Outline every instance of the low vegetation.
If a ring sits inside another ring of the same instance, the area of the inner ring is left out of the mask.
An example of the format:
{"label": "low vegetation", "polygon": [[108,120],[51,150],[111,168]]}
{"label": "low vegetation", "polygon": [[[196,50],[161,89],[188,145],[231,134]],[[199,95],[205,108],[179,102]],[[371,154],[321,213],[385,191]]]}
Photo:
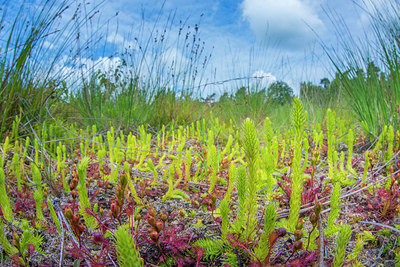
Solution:
{"label": "low vegetation", "polygon": [[[68,4],[46,1],[41,12],[26,26],[29,20],[14,19],[13,29],[1,30],[8,38],[0,62],[0,95],[2,119],[0,133],[0,246],[1,266],[112,266],[360,266],[378,264],[388,266],[400,263],[399,226],[400,129],[397,97],[397,49],[391,51],[390,34],[380,38],[384,57],[368,63],[366,68],[340,59],[340,54],[330,55],[338,72],[332,81],[326,78],[318,85],[307,82],[302,83],[299,99],[285,82],[278,81],[267,88],[241,86],[229,93],[202,98],[193,88],[199,88],[202,81],[200,71],[209,60],[198,44],[198,27],[182,26],[194,40],[187,53],[194,53],[192,64],[180,67],[193,72],[173,73],[176,79],[170,84],[162,67],[146,80],[139,67],[128,73],[125,60],[111,73],[93,72],[73,85],[76,90],[70,90],[68,75],[54,66],[60,65],[62,46],[50,66],[42,57],[45,41],[54,34],[51,30],[68,9]],[[73,12],[72,27],[66,27],[55,39],[66,38],[70,47],[75,47],[74,30],[92,20],[97,13],[97,7],[80,19],[79,12]],[[378,13],[371,17],[379,34],[393,24],[386,27]],[[157,41],[154,45],[154,68],[162,63],[158,59],[164,46]],[[9,25],[7,9],[2,9],[2,24]],[[178,33],[183,48],[188,47],[182,31]],[[20,12],[10,14],[21,18],[26,6],[21,4]],[[134,62],[140,62],[149,52],[143,51]],[[156,31],[148,40],[162,40]],[[377,94],[363,94],[373,87]],[[187,84],[177,84],[183,77]],[[173,88],[191,88],[178,91]]]}

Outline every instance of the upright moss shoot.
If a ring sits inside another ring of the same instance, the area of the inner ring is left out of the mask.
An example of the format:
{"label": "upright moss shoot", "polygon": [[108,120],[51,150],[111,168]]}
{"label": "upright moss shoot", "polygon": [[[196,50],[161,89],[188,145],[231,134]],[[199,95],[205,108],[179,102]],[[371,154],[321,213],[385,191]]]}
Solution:
{"label": "upright moss shoot", "polygon": [[304,132],[304,126],[306,122],[306,115],[303,106],[301,102],[298,98],[295,98],[293,104],[292,113],[291,118],[295,136],[294,145],[294,155],[292,165],[292,192],[290,200],[290,212],[288,222],[290,231],[294,231],[296,225],[299,217],[299,213],[301,204],[301,195],[303,187],[303,179],[301,162],[302,154],[302,148]]}
{"label": "upright moss shoot", "polygon": [[248,236],[254,227],[256,222],[255,220],[256,206],[257,208],[256,194],[258,190],[259,185],[259,181],[258,170],[260,157],[259,154],[259,143],[257,131],[255,125],[253,121],[247,118],[243,125],[243,148],[245,156],[247,163],[247,181],[246,185],[247,189],[246,205],[247,211],[247,219],[246,236]]}
{"label": "upright moss shoot", "polygon": [[14,217],[9,197],[8,196],[6,188],[5,177],[4,169],[1,166],[0,169],[0,203],[2,211],[4,218],[8,221],[12,221]]}
{"label": "upright moss shoot", "polygon": [[333,264],[333,266],[343,266],[345,259],[346,248],[350,240],[351,234],[351,229],[349,225],[344,225],[346,226],[342,226],[340,231],[337,237],[337,241],[335,258]]}
{"label": "upright moss shoot", "polygon": [[115,236],[116,248],[119,258],[119,262],[120,266],[124,266],[129,267],[143,266],[143,261],[138,250],[137,250],[135,241],[134,241],[132,236],[128,230],[126,226],[120,226],[116,231],[114,235]]}
{"label": "upright moss shoot", "polygon": [[96,224],[95,218],[90,215],[86,210],[86,209],[90,209],[91,211],[91,208],[89,200],[88,191],[86,186],[87,176],[87,170],[89,162],[89,158],[85,156],[80,162],[77,167],[78,170],[79,180],[77,189],[78,191],[80,202],[80,210],[79,208],[80,214],[84,217],[86,224],[87,222],[88,227],[93,228],[97,225]]}

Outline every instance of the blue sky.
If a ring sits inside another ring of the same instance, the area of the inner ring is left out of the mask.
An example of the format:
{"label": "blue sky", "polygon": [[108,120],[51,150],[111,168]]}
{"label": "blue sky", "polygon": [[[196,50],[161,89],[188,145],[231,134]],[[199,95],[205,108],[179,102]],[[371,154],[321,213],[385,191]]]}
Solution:
{"label": "blue sky", "polygon": [[[270,82],[276,80],[284,80],[297,90],[300,82],[310,80],[317,83],[323,77],[331,77],[330,65],[320,45],[320,40],[330,47],[335,47],[337,43],[336,34],[333,26],[326,13],[336,13],[336,17],[342,17],[346,22],[351,32],[355,35],[361,34],[368,26],[368,18],[359,6],[364,4],[360,1],[340,0],[225,0],[218,1],[212,0],[195,1],[191,0],[142,1],[140,0],[114,0],[105,2],[103,10],[110,16],[117,11],[118,31],[124,41],[119,40],[119,46],[130,41],[128,32],[132,33],[132,26],[136,25],[144,9],[144,21],[149,25],[153,24],[163,3],[163,16],[167,16],[170,11],[176,11],[175,19],[177,27],[179,20],[187,20],[187,25],[199,24],[200,37],[205,43],[205,48],[212,51],[212,60],[209,66],[216,80],[223,80],[240,77],[250,77],[256,75],[265,75]],[[172,28],[171,35],[176,28]]]}
{"label": "blue sky", "polygon": [[[167,26],[168,32],[165,44],[160,51],[147,52],[146,58],[149,62],[154,54],[163,59],[158,62],[177,68],[176,62],[180,62],[184,70],[192,55],[182,47],[182,37],[178,38],[180,27],[185,26],[183,31],[193,34],[195,24],[199,26],[197,38],[204,49],[202,58],[211,54],[199,83],[210,83],[243,77],[266,77],[262,79],[245,79],[232,82],[220,83],[203,87],[203,95],[215,92],[220,93],[248,83],[265,86],[276,80],[284,80],[297,92],[301,81],[310,81],[317,83],[324,77],[332,78],[331,66],[319,42],[324,42],[328,47],[336,48],[338,42],[335,29],[326,13],[333,14],[335,18],[343,18],[353,36],[360,36],[369,26],[368,16],[359,6],[367,7],[370,2],[382,4],[385,0],[221,0],[164,0],[106,0],[100,5],[99,12],[91,22],[89,32],[95,32],[102,38],[95,49],[81,59],[87,65],[96,64],[103,69],[112,68],[119,64],[125,50],[135,54],[139,51],[139,45],[143,48],[148,38],[148,33],[153,29],[161,33]],[[99,1],[90,2],[82,0],[81,10],[88,10],[99,3]],[[62,17],[66,22],[72,15],[73,7]],[[74,67],[59,66],[72,72]],[[138,64],[133,59],[131,64]],[[167,19],[173,14],[173,19]],[[106,58],[112,54],[112,59]],[[167,76],[170,70],[165,70]]]}

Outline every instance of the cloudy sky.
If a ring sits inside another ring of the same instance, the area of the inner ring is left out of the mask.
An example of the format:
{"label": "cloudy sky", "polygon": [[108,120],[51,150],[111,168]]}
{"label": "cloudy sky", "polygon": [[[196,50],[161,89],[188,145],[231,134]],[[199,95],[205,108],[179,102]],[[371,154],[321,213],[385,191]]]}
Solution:
{"label": "cloudy sky", "polygon": [[[135,29],[144,22],[148,30],[154,25],[156,20],[162,21],[155,26],[162,28],[167,16],[174,12],[174,18],[170,30],[170,39],[177,35],[181,20],[185,26],[199,26],[198,35],[204,43],[205,50],[212,53],[206,76],[213,74],[213,79],[220,81],[240,77],[265,76],[265,81],[284,80],[297,90],[300,81],[309,80],[317,83],[322,77],[331,76],[330,66],[320,45],[321,41],[330,47],[335,47],[337,43],[337,33],[328,15],[332,15],[336,18],[342,17],[346,22],[350,31],[356,35],[362,33],[368,26],[368,18],[359,5],[363,5],[360,1],[344,0],[239,0],[168,0],[164,1],[118,0],[104,2],[102,10],[104,17],[119,13],[115,19],[118,23],[111,27],[115,32],[118,27],[118,34],[109,33],[107,41],[121,47],[126,47],[132,44],[132,37],[136,34]],[[169,50],[175,57],[184,57],[178,47],[174,50]]]}
{"label": "cloudy sky", "polygon": [[[118,65],[124,56],[145,53],[145,57],[131,57],[131,62],[126,62],[139,68],[147,68],[146,74],[151,72],[151,66],[164,66],[164,70],[157,70],[164,75],[174,76],[175,82],[183,77],[177,77],[178,70],[188,70],[191,61],[197,68],[197,80],[203,84],[213,83],[203,88],[207,92],[219,92],[247,83],[265,86],[274,81],[281,79],[298,91],[300,81],[319,82],[321,78],[332,76],[331,66],[321,47],[321,42],[331,48],[337,47],[337,32],[329,17],[343,18],[352,34],[359,37],[369,25],[368,17],[359,5],[365,6],[363,0],[196,0],[106,0],[98,7],[99,1],[81,1],[85,4],[80,6],[81,15],[89,12],[94,7],[99,11],[90,22],[87,34],[96,33],[100,38],[96,49],[91,51],[88,62],[105,62],[101,67]],[[197,52],[193,43],[193,35],[197,36],[194,43],[199,45]],[[266,77],[262,79],[240,79],[246,77]],[[72,14],[68,14],[63,17],[67,21]],[[234,82],[224,82],[233,78]],[[364,0],[378,2],[383,0]],[[197,60],[193,53],[198,55]]]}

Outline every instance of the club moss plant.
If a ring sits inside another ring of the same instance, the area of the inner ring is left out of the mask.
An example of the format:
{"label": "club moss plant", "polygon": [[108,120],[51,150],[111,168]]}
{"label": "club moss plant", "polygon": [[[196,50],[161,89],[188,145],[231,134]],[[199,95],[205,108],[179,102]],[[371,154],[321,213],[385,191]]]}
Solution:
{"label": "club moss plant", "polygon": [[50,212],[50,214],[52,218],[53,222],[56,226],[58,233],[61,233],[60,222],[55,211],[51,200],[49,199],[51,198],[47,198],[47,205]]}
{"label": "club moss plant", "polygon": [[304,126],[306,122],[306,115],[301,101],[296,97],[293,102],[292,115],[292,122],[295,136],[294,143],[294,154],[292,164],[292,191],[290,201],[290,212],[288,220],[289,231],[294,231],[296,225],[299,217],[299,213],[301,204],[301,197],[303,180],[303,176],[301,172],[302,168],[301,164],[302,152],[302,148],[304,132]]}
{"label": "club moss plant", "polygon": [[337,241],[335,257],[333,264],[333,266],[343,266],[345,259],[346,248],[349,242],[351,235],[351,228],[349,225],[345,225],[340,227],[340,229],[339,233],[337,237]]}
{"label": "club moss plant", "polygon": [[352,166],[353,162],[353,147],[354,133],[352,129],[349,129],[348,134],[348,142],[347,140],[348,150],[347,163],[346,167],[349,172],[353,173],[356,171],[354,171]]}
{"label": "club moss plant", "polygon": [[236,218],[233,223],[232,226],[234,232],[241,232],[245,225],[246,205],[247,186],[246,175],[246,170],[245,166],[240,166],[237,171],[237,176],[236,185],[238,200],[238,206]]}
{"label": "club moss plant", "polygon": [[4,218],[8,221],[12,221],[14,217],[11,204],[10,199],[7,193],[6,186],[5,175],[4,170],[1,166],[0,168],[0,203],[2,211]]}
{"label": "club moss plant", "polygon": [[330,200],[331,204],[331,208],[327,225],[327,228],[325,229],[325,233],[328,237],[329,236],[337,232],[340,228],[336,227],[335,222],[339,215],[340,211],[340,198],[341,194],[340,192],[341,188],[341,184],[337,177],[333,182],[334,185],[333,188]]}
{"label": "club moss plant", "polygon": [[14,154],[12,160],[12,169],[16,178],[17,178],[17,187],[20,192],[22,190],[21,181],[22,181],[20,163],[20,159],[19,152],[20,154],[19,144],[18,140],[15,141],[14,150]]}
{"label": "club moss plant", "polygon": [[36,206],[36,210],[37,218],[41,220],[45,219],[42,212],[42,206],[44,198],[43,194],[42,177],[41,173],[39,169],[36,164],[32,162],[31,164],[31,168],[33,181],[36,187],[36,189],[34,193],[34,198]]}
{"label": "club moss plant", "polygon": [[4,142],[3,147],[3,154],[1,158],[0,159],[0,167],[4,167],[5,159],[8,151],[11,147],[10,144],[10,140],[8,136],[7,136]]}
{"label": "club moss plant", "polygon": [[[219,239],[214,240],[207,238],[201,238],[194,242],[194,246],[195,245],[203,249],[205,255],[204,259],[207,260],[212,260],[221,255],[227,245],[225,240]],[[229,259],[226,261],[230,262]]]}
{"label": "club moss plant", "polygon": [[217,179],[216,174],[218,170],[218,163],[219,165],[218,159],[217,150],[215,146],[216,145],[212,145],[210,150],[209,150],[207,155],[210,168],[211,168],[211,173],[209,176],[209,180],[210,184],[208,192],[210,195],[214,190],[216,182]]}
{"label": "club moss plant", "polygon": [[168,190],[164,196],[163,195],[162,200],[163,202],[168,199],[187,199],[188,197],[186,193],[181,190],[177,189],[175,189],[174,184],[174,180],[175,174],[177,170],[177,167],[174,162],[166,169],[167,176]]}
{"label": "club moss plant", "polygon": [[229,215],[229,202],[227,198],[224,198],[221,202],[219,207],[221,215],[222,222],[221,225],[221,235],[223,239],[226,239],[228,232],[228,226],[230,218]]}
{"label": "club moss plant", "polygon": [[[393,127],[394,126],[390,125],[387,132],[386,136],[387,148],[386,152],[384,155],[384,160],[387,162],[392,162],[393,160],[393,150],[394,136],[394,132]],[[386,180],[385,189],[389,189],[391,184],[391,179],[388,179]],[[386,168],[388,168],[387,169],[389,173],[393,165],[392,163],[389,163]]]}
{"label": "club moss plant", "polygon": [[262,177],[263,182],[265,182],[266,190],[266,194],[269,196],[272,192],[273,187],[275,186],[276,182],[273,176],[273,172],[274,168],[273,169],[274,164],[274,160],[272,152],[269,147],[266,147],[262,149]]}
{"label": "club moss plant", "polygon": [[123,225],[116,230],[114,234],[116,245],[116,250],[118,254],[119,258],[119,262],[120,266],[133,267],[139,266],[143,266],[143,261],[141,257],[139,252],[136,247],[136,243],[133,238],[132,234],[128,230],[128,225]]}
{"label": "club moss plant", "polygon": [[379,136],[374,147],[373,152],[380,151],[384,148],[386,142],[387,132],[387,125],[385,125],[382,130]]}
{"label": "club moss plant", "polygon": [[[17,253],[18,253],[18,249],[11,245],[7,238],[5,234],[4,224],[3,223],[1,219],[0,221],[0,243],[5,252],[7,253],[9,257],[11,257]],[[1,169],[0,172],[1,174]]]}
{"label": "club moss plant", "polygon": [[247,164],[246,195],[246,227],[245,236],[248,238],[252,232],[255,226],[256,222],[256,217],[255,219],[257,205],[256,194],[259,188],[260,179],[258,173],[259,164],[260,159],[259,150],[259,143],[257,131],[255,125],[253,121],[247,118],[244,122],[242,131],[243,131],[242,147],[244,151],[245,157]]}
{"label": "club moss plant", "polygon": [[275,138],[271,127],[271,123],[268,117],[264,121],[265,132],[264,137],[265,135],[265,146],[262,150],[262,179],[265,183],[266,187],[266,194],[270,196],[272,189],[276,182],[273,176],[274,165],[276,167],[276,160],[277,160],[276,156],[278,152],[276,147],[278,143],[274,144]]}
{"label": "club moss plant", "polygon": [[262,232],[258,246],[255,250],[255,255],[263,262],[267,261],[268,263],[270,259],[267,259],[268,254],[270,254],[271,247],[270,236],[275,229],[276,223],[277,218],[276,209],[273,203],[271,201],[267,206],[264,212],[264,223],[263,227]]}
{"label": "club moss plant", "polygon": [[334,170],[336,167],[336,163],[333,158],[335,153],[336,153],[336,147],[335,149],[336,144],[335,135],[335,126],[336,128],[335,119],[335,113],[330,110],[332,109],[328,109],[327,114],[327,123],[328,141],[327,146],[328,144],[328,156],[329,172],[329,176],[331,180],[334,175]]}
{"label": "club moss plant", "polygon": [[226,145],[224,149],[220,154],[222,156],[226,155],[225,154],[229,156],[231,152],[231,147],[233,143],[233,136],[230,134],[228,138],[227,144]]}
{"label": "club moss plant", "polygon": [[131,193],[133,197],[133,198],[137,204],[142,205],[142,202],[140,198],[139,198],[134,185],[132,181],[132,179],[130,173],[131,171],[129,163],[125,161],[123,166],[126,177],[127,182]]}
{"label": "club moss plant", "polygon": [[364,234],[360,234],[362,233],[356,235],[356,242],[355,246],[350,254],[348,254],[346,258],[350,261],[356,260],[362,251],[365,243],[364,239]]}
{"label": "club moss plant", "polygon": [[35,235],[31,233],[35,230],[29,226],[28,221],[24,219],[20,223],[19,227],[23,232],[20,236],[15,230],[13,233],[13,240],[12,245],[16,250],[18,255],[14,254],[16,261],[20,263],[20,265],[25,265],[25,266],[29,265],[29,259],[32,255],[33,250],[40,254],[45,255],[41,247],[43,240],[43,236],[37,234]]}
{"label": "club moss plant", "polygon": [[69,191],[70,191],[70,189],[67,183],[66,177],[65,172],[66,174],[66,167],[64,163],[65,161],[65,154],[63,151],[63,144],[62,146],[61,144],[57,146],[57,172],[61,174],[61,178],[64,190]]}
{"label": "club moss plant", "polygon": [[152,182],[151,185],[157,185],[158,183],[158,173],[156,167],[154,165],[153,161],[150,159],[148,159],[147,162],[148,169],[151,171],[154,177]]}
{"label": "club moss plant", "polygon": [[192,148],[186,150],[185,163],[185,184],[187,184],[190,180],[191,182],[191,175],[192,159],[192,155],[193,147],[190,147]]}
{"label": "club moss plant", "polygon": [[81,160],[77,167],[79,179],[77,188],[80,202],[80,206],[79,211],[81,215],[84,218],[85,222],[90,229],[94,229],[96,226],[96,222],[95,218],[90,215],[86,210],[87,209],[92,210],[89,199],[88,192],[86,185],[87,177],[87,170],[89,163],[90,158],[86,157],[82,159]]}

